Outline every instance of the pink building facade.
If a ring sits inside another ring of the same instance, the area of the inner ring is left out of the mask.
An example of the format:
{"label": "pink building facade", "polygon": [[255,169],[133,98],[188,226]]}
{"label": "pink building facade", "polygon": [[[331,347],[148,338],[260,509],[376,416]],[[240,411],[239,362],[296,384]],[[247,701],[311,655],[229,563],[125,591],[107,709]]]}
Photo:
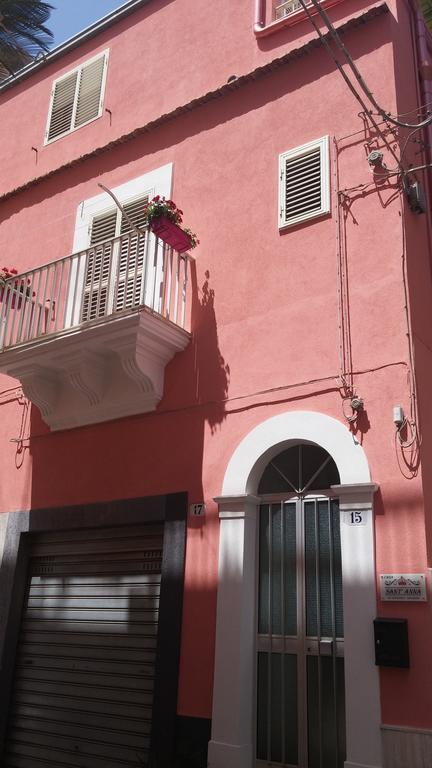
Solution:
{"label": "pink building facade", "polygon": [[[39,766],[128,766],[246,768],[265,765],[304,768],[419,768],[432,762],[430,569],[432,560],[430,390],[432,372],[430,163],[431,127],[418,128],[432,99],[430,41],[415,0],[323,0],[330,28],[315,6],[265,0],[198,4],[190,0],[134,0],[0,86],[0,245],[6,274],[0,287],[1,453],[0,513],[2,694],[2,765],[24,768]],[[174,200],[201,243],[182,255],[149,230],[142,210],[156,194]],[[392,119],[378,113],[343,54],[342,42],[376,101]]]}

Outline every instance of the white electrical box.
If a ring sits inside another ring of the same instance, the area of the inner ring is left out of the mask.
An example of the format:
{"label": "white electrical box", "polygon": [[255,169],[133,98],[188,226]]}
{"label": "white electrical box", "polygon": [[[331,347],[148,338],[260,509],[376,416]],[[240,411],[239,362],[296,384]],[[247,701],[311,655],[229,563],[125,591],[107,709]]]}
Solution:
{"label": "white electrical box", "polygon": [[405,419],[404,411],[402,406],[394,406],[393,411],[393,421],[395,425],[399,427],[404,423]]}

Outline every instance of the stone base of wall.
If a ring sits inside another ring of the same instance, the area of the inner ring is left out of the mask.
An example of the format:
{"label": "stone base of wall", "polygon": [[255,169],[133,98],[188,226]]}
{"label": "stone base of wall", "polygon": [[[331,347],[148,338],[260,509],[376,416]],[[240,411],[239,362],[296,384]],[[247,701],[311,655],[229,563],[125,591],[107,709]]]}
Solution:
{"label": "stone base of wall", "polygon": [[176,753],[175,768],[206,768],[207,764],[207,750],[211,732],[211,720],[202,718],[181,716],[177,716],[176,737]]}
{"label": "stone base of wall", "polygon": [[397,726],[386,725],[382,727],[383,740],[384,768],[425,768],[425,766],[432,766],[432,731],[413,729]]}

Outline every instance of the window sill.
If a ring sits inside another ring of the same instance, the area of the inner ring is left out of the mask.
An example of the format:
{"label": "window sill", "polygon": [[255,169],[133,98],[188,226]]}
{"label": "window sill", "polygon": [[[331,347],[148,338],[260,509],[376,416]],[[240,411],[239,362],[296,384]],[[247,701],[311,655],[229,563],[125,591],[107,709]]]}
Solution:
{"label": "window sill", "polygon": [[[257,0],[257,16],[254,27],[254,33],[257,38],[265,37],[275,33],[286,27],[292,27],[302,22],[307,19],[307,15],[304,10],[300,10],[272,22],[266,25],[260,19],[263,13],[264,0]],[[345,0],[322,0],[321,4],[324,10],[325,10],[340,4]],[[312,15],[317,15],[317,10],[316,12],[312,6],[311,11]]]}
{"label": "window sill", "polygon": [[297,217],[297,218],[285,223],[279,223],[278,226],[279,233],[282,234],[291,229],[305,225],[309,223],[313,223],[318,220],[322,220],[327,218],[331,218],[331,212],[330,208],[318,211],[312,214],[305,215],[302,217]]}
{"label": "window sill", "polygon": [[104,113],[101,108],[100,113],[94,117],[91,118],[85,122],[76,127],[70,128],[66,131],[50,139],[44,139],[44,146],[49,146],[65,137],[69,136],[84,127],[98,120],[102,117]]}

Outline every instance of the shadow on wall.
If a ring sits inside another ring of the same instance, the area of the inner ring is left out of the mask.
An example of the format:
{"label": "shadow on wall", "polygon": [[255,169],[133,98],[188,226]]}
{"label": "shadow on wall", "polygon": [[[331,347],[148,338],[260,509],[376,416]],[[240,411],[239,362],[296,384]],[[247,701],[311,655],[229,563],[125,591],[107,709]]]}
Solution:
{"label": "shadow on wall", "polygon": [[213,434],[225,417],[225,401],[228,395],[230,369],[220,351],[218,339],[215,309],[215,292],[210,286],[210,271],[205,271],[205,280],[199,292],[195,262],[191,272],[193,291],[191,324],[193,331],[193,339],[195,362],[196,402],[204,406],[204,418],[208,423]]}
{"label": "shadow on wall", "polygon": [[225,418],[225,405],[229,384],[229,367],[219,348],[215,304],[215,294],[210,284],[210,275],[206,271],[204,283],[199,288],[195,262],[191,264],[191,317],[192,339],[187,348],[175,356],[165,370],[164,396],[156,411],[90,426],[51,433],[42,420],[38,409],[32,405],[27,434],[33,465],[32,488],[32,508],[66,505],[143,496],[185,490],[198,501],[203,499],[204,493],[202,486],[203,444],[206,421],[212,434]]}
{"label": "shadow on wall", "polygon": [[[65,506],[77,505],[75,528],[81,525],[79,510],[83,504],[160,495],[172,491],[187,491],[190,503],[204,500],[203,473],[204,435],[214,434],[225,418],[225,405],[229,384],[229,367],[219,348],[216,315],[216,297],[207,271],[199,285],[195,263],[190,273],[192,340],[186,349],[175,356],[166,368],[164,396],[156,411],[110,422],[52,433],[44,424],[36,407],[31,407],[29,422],[29,449],[32,461],[32,509],[53,508],[60,517]],[[179,685],[179,707],[176,722],[176,753],[173,765],[183,768],[203,768],[206,764],[206,749],[209,738],[216,602],[217,549],[214,544],[217,539],[217,517],[187,518],[188,552],[184,596]],[[203,717],[187,717],[189,712],[200,713]]]}

